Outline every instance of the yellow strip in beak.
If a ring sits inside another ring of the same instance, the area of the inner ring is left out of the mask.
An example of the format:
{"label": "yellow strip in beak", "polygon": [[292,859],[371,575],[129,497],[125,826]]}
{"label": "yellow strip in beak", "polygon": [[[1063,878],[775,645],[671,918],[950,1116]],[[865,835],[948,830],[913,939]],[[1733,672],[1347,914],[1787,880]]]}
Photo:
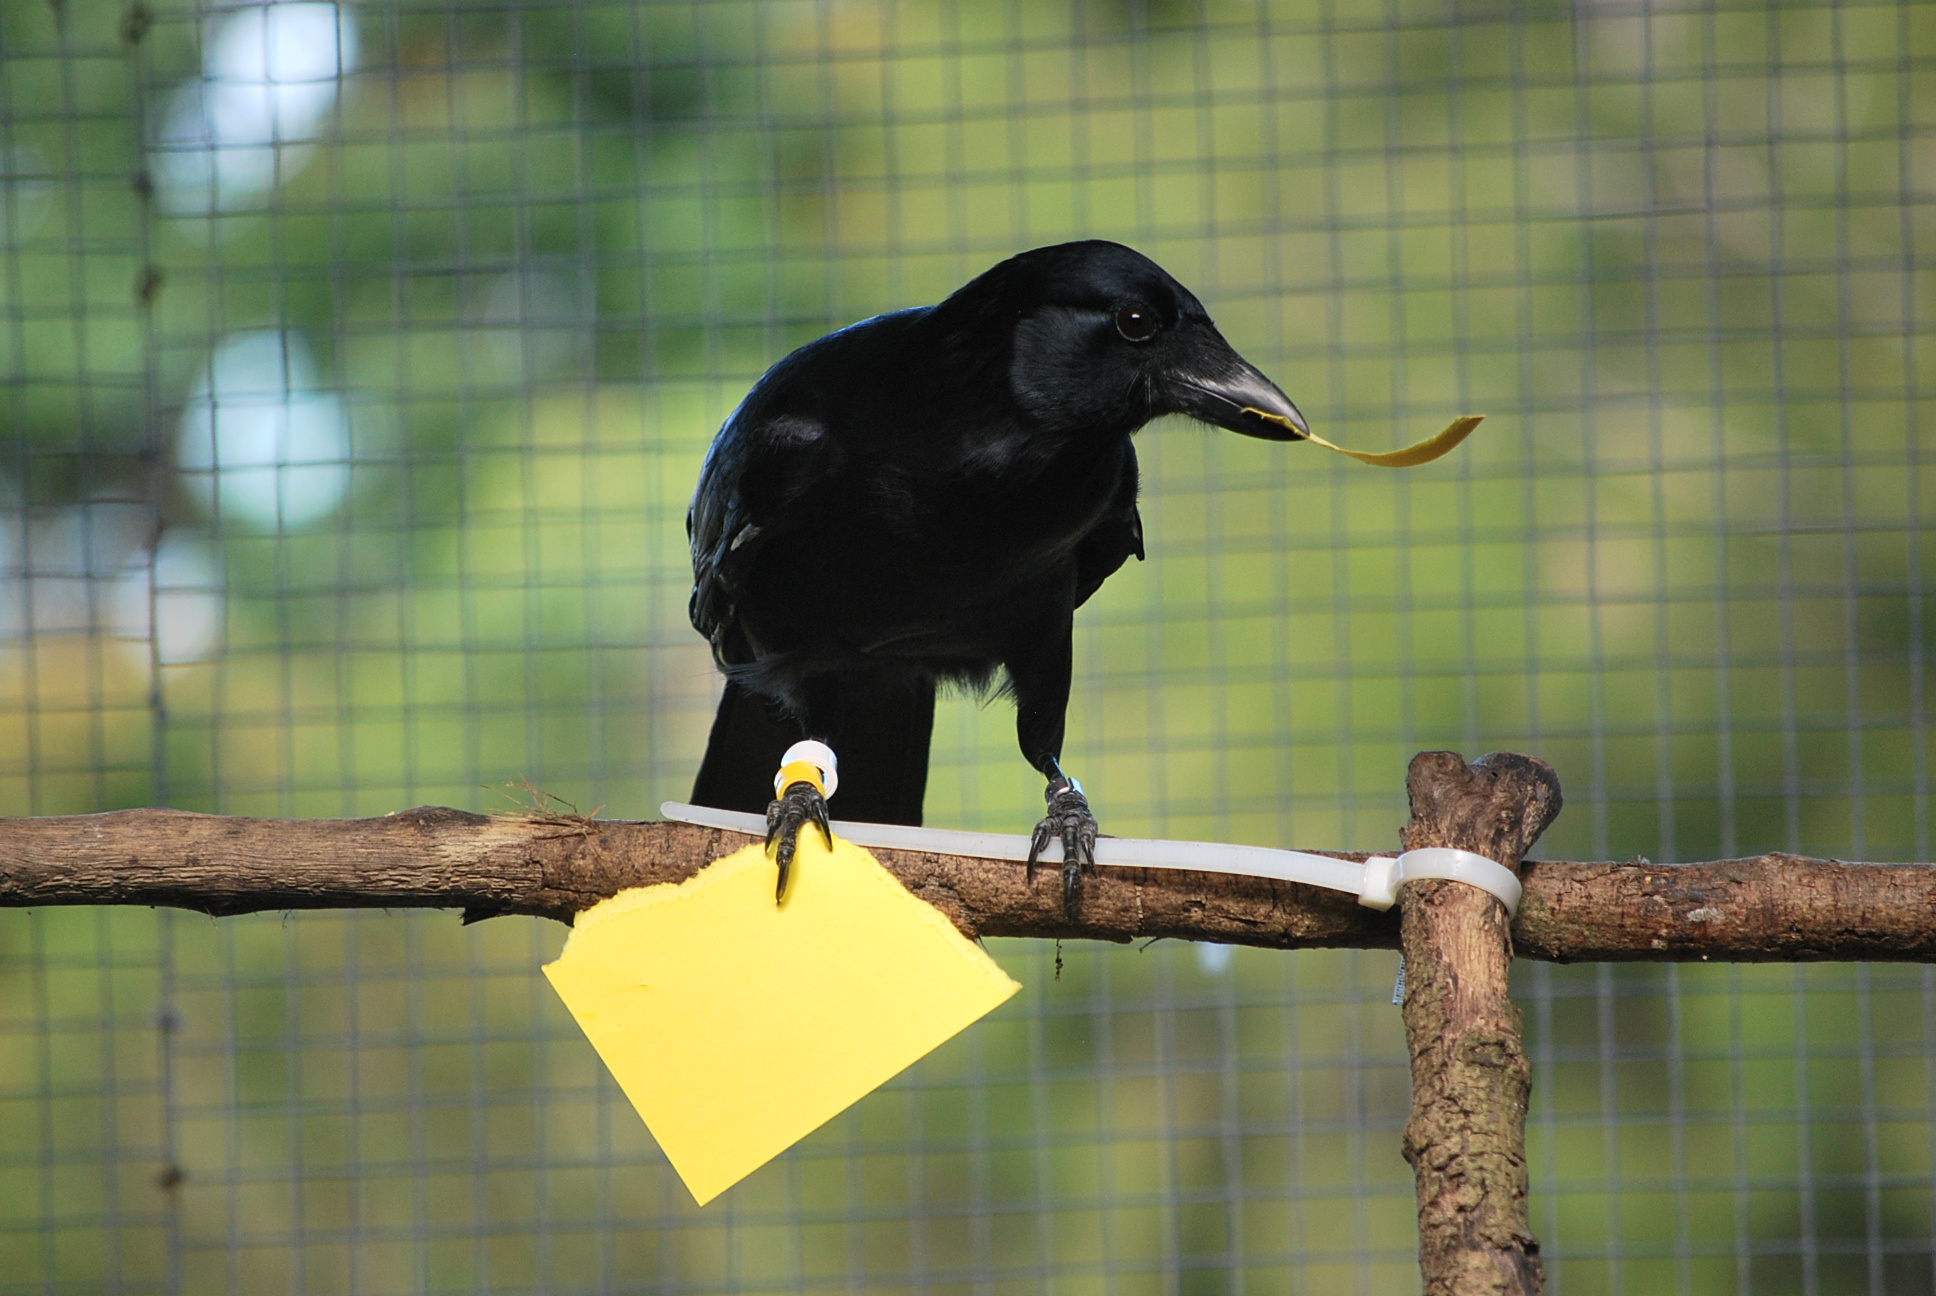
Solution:
{"label": "yellow strip in beak", "polygon": [[[1463,442],[1485,416],[1461,416],[1440,433],[1429,439],[1401,449],[1385,452],[1369,452],[1348,449],[1335,444],[1313,433],[1300,433],[1304,438],[1317,445],[1374,466],[1400,468],[1425,464],[1442,457]],[[1288,418],[1248,406],[1243,412],[1297,430]]]}

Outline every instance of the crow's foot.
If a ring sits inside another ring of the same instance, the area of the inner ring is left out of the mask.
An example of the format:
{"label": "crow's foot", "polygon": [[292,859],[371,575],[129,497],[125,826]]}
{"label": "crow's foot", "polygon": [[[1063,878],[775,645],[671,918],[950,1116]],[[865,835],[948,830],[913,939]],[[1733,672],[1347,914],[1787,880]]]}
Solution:
{"label": "crow's foot", "polygon": [[834,847],[825,798],[819,789],[809,782],[797,781],[788,784],[781,795],[768,805],[766,848],[776,859],[778,866],[776,904],[784,899],[799,834],[808,823],[817,825],[829,850]]}
{"label": "crow's foot", "polygon": [[1074,918],[1079,908],[1081,872],[1095,872],[1095,848],[1099,826],[1090,809],[1080,783],[1058,772],[1046,788],[1047,815],[1035,826],[1027,862],[1027,877],[1032,880],[1039,855],[1051,840],[1059,840],[1063,847],[1062,876],[1066,916]]}

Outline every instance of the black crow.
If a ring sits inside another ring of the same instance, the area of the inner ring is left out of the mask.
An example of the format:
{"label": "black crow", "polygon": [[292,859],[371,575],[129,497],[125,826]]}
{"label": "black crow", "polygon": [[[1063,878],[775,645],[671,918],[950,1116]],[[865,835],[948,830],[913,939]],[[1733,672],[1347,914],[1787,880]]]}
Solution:
{"label": "black crow", "polygon": [[1196,297],[1147,257],[1116,243],[1085,240],[1023,252],[980,275],[940,304],[872,317],[806,345],[772,366],[725,423],[708,452],[687,520],[696,579],[689,612],[727,680],[692,798],[699,805],[766,813],[783,891],[797,833],[809,822],[826,831],[826,803],[811,782],[772,786],[781,752],[801,738],[824,740],[838,755],[843,819],[920,824],[937,684],[987,688],[1001,673],[1015,701],[1021,753],[1048,781],[1029,865],[1052,838],[1063,843],[1065,905],[1076,911],[1080,866],[1092,866],[1097,827],[1081,787],[1059,764],[1072,677],[1072,614],[1131,556],[1144,557],[1132,434],[1157,416],[1182,413],[1254,438],[1300,440],[1310,431],[1292,401],[1225,341]]}

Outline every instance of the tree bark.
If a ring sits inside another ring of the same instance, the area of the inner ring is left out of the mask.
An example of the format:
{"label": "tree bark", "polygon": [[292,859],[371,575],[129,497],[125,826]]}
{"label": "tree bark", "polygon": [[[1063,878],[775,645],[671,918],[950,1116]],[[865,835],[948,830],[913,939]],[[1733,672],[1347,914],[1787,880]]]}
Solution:
{"label": "tree bark", "polygon": [[[0,908],[74,904],[172,906],[216,915],[336,908],[445,908],[477,917],[524,913],[569,922],[576,912],[626,887],[679,880],[753,839],[744,835],[676,823],[583,820],[562,816],[484,816],[435,807],[357,820],[272,820],[147,809],[68,817],[0,819]],[[1523,866],[1524,897],[1511,932],[1518,955],[1549,960],[1936,961],[1936,867],[1920,864],[1869,864],[1768,855],[1688,865],[1547,861]],[[1225,875],[1105,867],[1086,881],[1079,922],[1064,916],[1056,870],[1040,870],[1031,889],[1016,862],[877,850],[883,864],[970,935],[1131,940],[1165,937],[1279,948],[1398,948],[1399,914],[1366,909],[1341,892]]]}
{"label": "tree bark", "polygon": [[[169,810],[134,810],[65,817],[0,819],[0,908],[68,904],[129,904],[178,907],[215,915],[335,908],[458,908],[470,920],[519,913],[570,922],[576,913],[625,888],[680,881],[757,837],[676,822],[625,822],[552,815],[489,816],[425,806],[376,819],[284,820],[216,816]],[[1397,946],[1397,915],[1367,911],[1343,893],[1264,879],[1115,867],[1086,880],[1079,921],[1065,915],[1058,870],[1039,869],[1031,886],[1021,862],[877,849],[873,854],[914,893],[946,913],[964,934],[1131,940],[1166,937],[1284,947]]]}
{"label": "tree bark", "polygon": [[[1537,1296],[1544,1277],[1529,1224],[1525,1126],[1531,1078],[1520,1013],[1509,997],[1512,944],[1506,907],[1493,895],[1459,881],[1429,880],[1406,883],[1400,897],[1405,987],[1403,1010],[1412,1068],[1412,1105],[1402,1151],[1414,1168],[1420,1233],[1419,1255],[1426,1296],[1476,1296],[1494,1293]],[[1403,833],[1404,848],[1451,847],[1477,853],[1513,869],[1562,807],[1561,789],[1555,772],[1542,761],[1512,753],[1494,753],[1470,765],[1453,752],[1425,752],[1414,758],[1407,779],[1413,817]]]}

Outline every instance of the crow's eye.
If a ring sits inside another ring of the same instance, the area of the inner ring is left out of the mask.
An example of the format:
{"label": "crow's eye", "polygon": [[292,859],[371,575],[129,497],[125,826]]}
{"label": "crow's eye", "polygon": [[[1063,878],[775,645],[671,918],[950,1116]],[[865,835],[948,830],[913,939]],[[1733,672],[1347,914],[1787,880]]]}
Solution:
{"label": "crow's eye", "polygon": [[1116,328],[1123,337],[1133,342],[1146,341],[1156,333],[1160,325],[1158,318],[1151,309],[1140,303],[1127,303],[1117,308],[1114,319]]}

